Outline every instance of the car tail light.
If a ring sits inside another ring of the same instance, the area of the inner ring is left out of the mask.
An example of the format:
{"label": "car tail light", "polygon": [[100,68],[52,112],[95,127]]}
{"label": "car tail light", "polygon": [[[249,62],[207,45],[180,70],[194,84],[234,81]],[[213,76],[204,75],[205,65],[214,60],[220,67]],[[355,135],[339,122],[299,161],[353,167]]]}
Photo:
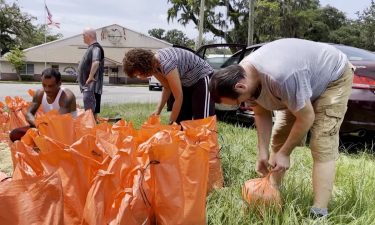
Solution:
{"label": "car tail light", "polygon": [[367,77],[362,76],[354,75],[353,82],[353,88],[362,89],[374,89],[375,91],[375,79],[374,79]]}

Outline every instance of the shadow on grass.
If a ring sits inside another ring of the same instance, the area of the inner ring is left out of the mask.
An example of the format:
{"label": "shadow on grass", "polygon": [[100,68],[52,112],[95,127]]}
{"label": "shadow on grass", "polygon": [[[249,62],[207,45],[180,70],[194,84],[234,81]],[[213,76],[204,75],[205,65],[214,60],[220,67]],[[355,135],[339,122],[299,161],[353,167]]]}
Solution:
{"label": "shadow on grass", "polygon": [[340,137],[340,149],[345,149],[345,151],[351,154],[353,154],[365,151],[373,154],[375,150],[375,134],[369,134],[363,137],[348,136],[344,136]]}

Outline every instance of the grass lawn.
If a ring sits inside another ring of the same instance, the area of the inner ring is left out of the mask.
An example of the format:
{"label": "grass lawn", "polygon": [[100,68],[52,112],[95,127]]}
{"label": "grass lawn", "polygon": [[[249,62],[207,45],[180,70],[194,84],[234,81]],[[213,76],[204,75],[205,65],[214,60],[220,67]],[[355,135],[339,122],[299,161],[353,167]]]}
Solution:
{"label": "grass lawn", "polygon": [[[222,225],[253,224],[326,224],[363,224],[367,225],[375,224],[375,208],[373,203],[375,199],[375,157],[370,153],[363,152],[356,154],[348,154],[343,150],[340,158],[337,163],[336,183],[334,189],[334,196],[329,207],[331,213],[328,219],[313,220],[309,219],[308,214],[312,201],[311,173],[312,161],[309,148],[298,148],[293,152],[291,161],[292,165],[287,174],[281,191],[284,203],[281,212],[273,209],[266,209],[261,213],[257,213],[254,209],[248,209],[241,196],[241,187],[246,180],[256,178],[255,167],[257,139],[255,129],[242,128],[222,123],[219,123],[219,142],[221,146],[221,158],[224,172],[225,188],[213,191],[207,198],[207,210],[208,224]],[[115,106],[104,106],[101,116],[108,117],[121,116],[128,121],[132,121],[137,129],[141,124],[155,108],[156,104],[127,104]],[[0,156],[0,169],[10,173],[10,159],[1,147]],[[166,123],[168,113],[163,112],[162,119]]]}

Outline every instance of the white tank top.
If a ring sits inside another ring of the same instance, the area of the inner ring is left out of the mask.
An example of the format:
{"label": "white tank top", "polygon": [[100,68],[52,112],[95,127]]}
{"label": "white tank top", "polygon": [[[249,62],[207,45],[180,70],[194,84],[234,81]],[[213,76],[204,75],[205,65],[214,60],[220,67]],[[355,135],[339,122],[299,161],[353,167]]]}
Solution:
{"label": "white tank top", "polygon": [[43,94],[42,103],[41,105],[44,112],[46,113],[52,110],[57,110],[58,112],[60,108],[59,101],[60,97],[63,90],[61,87],[53,103],[51,104],[49,104],[47,100],[47,96],[46,93]]}

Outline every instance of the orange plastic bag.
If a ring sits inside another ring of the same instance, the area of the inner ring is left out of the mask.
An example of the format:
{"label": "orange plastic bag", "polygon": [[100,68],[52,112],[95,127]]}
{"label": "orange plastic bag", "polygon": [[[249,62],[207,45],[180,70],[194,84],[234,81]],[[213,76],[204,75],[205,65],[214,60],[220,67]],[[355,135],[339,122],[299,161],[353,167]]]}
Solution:
{"label": "orange plastic bag", "polygon": [[52,110],[47,113],[41,116],[36,118],[36,125],[40,134],[47,136],[51,138],[56,141],[60,142],[66,145],[70,145],[72,144],[84,136],[90,134],[95,136],[97,129],[106,130],[108,126],[105,124],[97,125],[95,121],[94,117],[90,110],[81,113],[74,119],[70,113],[66,114],[59,114],[56,110]]}
{"label": "orange plastic bag", "polygon": [[196,225],[205,224],[205,213],[206,195],[208,172],[208,136],[200,135],[196,133],[186,134],[185,132],[173,130],[163,130],[158,132],[147,141],[139,146],[138,152],[149,156],[149,166],[151,173],[151,179],[154,186],[151,186],[152,195],[146,194],[155,215],[155,220],[157,224],[168,224],[185,225],[194,224]]}
{"label": "orange plastic bag", "polygon": [[91,110],[86,110],[88,111],[79,111],[78,115],[74,120],[74,126],[75,140],[77,140],[84,136],[85,135],[90,134],[95,135],[95,131],[94,129],[96,126],[96,122],[93,114]]}
{"label": "orange plastic bag", "polygon": [[9,129],[12,130],[16,128],[22,127],[29,126],[29,124],[26,120],[25,116],[27,108],[30,104],[28,103],[21,98],[16,96],[13,100],[10,96],[5,96],[5,101],[7,106],[10,111],[9,116]]}
{"label": "orange plastic bag", "polygon": [[14,150],[16,154],[15,160],[16,168],[14,175],[14,179],[22,179],[25,177],[32,177],[39,174],[50,174],[57,171],[60,176],[62,184],[64,197],[64,222],[71,225],[80,224],[84,206],[88,192],[91,186],[92,181],[99,169],[103,169],[108,167],[108,154],[96,144],[94,136],[90,135],[85,136],[72,145],[68,146],[58,142],[46,136],[40,135],[34,137],[35,146],[39,148],[38,154],[31,147],[25,146],[24,142],[15,142]]}
{"label": "orange plastic bag", "polygon": [[184,130],[195,129],[199,134],[199,131],[203,132],[202,128],[203,129],[207,129],[212,132],[209,135],[210,144],[209,157],[209,172],[208,179],[207,192],[209,192],[215,188],[220,188],[224,186],[224,181],[219,152],[220,148],[219,148],[217,132],[216,120],[216,116],[211,116],[213,117],[208,117],[203,119],[195,120],[182,121],[181,124]]}
{"label": "orange plastic bag", "polygon": [[9,181],[11,180],[11,177],[7,176],[7,174],[3,173],[5,172],[0,171],[0,182]]}
{"label": "orange plastic bag", "polygon": [[4,109],[5,105],[0,101],[0,142],[5,142],[9,141],[9,115]]}
{"label": "orange plastic bag", "polygon": [[159,131],[166,130],[170,130],[179,131],[181,130],[181,126],[175,123],[176,124],[168,125],[164,125],[160,123],[160,116],[154,115],[153,115],[149,117],[147,121],[143,123],[138,135],[139,141],[141,143],[146,141],[154,135]]}
{"label": "orange plastic bag", "polygon": [[149,176],[141,177],[139,164],[132,153],[136,150],[136,146],[132,138],[127,138],[123,144],[124,148],[120,151],[117,151],[112,158],[107,170],[99,170],[87,195],[86,203],[83,214],[83,220],[82,224],[94,225],[111,224],[125,224],[129,225],[146,224],[151,210],[150,206],[145,205],[141,197],[139,186],[139,182],[143,182],[143,191],[145,191],[145,183],[148,183]]}
{"label": "orange plastic bag", "polygon": [[51,138],[56,141],[60,142],[66,145],[72,145],[76,140],[74,130],[74,126],[73,119],[71,114],[66,114],[60,115],[57,110],[52,110],[40,117],[36,117],[35,122],[37,128],[40,134],[47,136]]}
{"label": "orange plastic bag", "polygon": [[13,180],[18,180],[36,177],[37,176],[41,176],[46,174],[44,169],[40,161],[39,154],[31,147],[26,145],[21,141],[17,141],[13,143],[12,142],[11,146],[11,153],[14,171],[13,172]]}
{"label": "orange plastic bag", "polygon": [[242,189],[242,195],[245,201],[251,205],[252,206],[263,205],[268,206],[272,206],[281,207],[282,201],[281,199],[279,190],[273,185],[272,185],[270,181],[270,177],[271,173],[268,174],[268,175],[262,178],[251,179],[245,182],[245,183]]}
{"label": "orange plastic bag", "polygon": [[[125,134],[133,133],[131,123],[128,127],[124,121],[119,121],[112,132],[120,136],[125,135],[124,139],[120,144],[115,146],[119,149],[113,156],[107,171],[100,170],[94,180],[87,197],[83,215],[83,224],[97,225],[106,224],[121,224],[132,225],[145,224],[143,225],[153,224],[154,218],[151,206],[152,190],[151,192],[153,181],[150,175],[150,170],[151,164],[149,163],[148,150],[150,150],[147,144],[142,144],[141,153],[138,158],[135,153],[138,147],[137,142],[134,137]],[[97,133],[100,137],[98,141],[104,146],[109,146],[109,142],[118,143],[118,141],[109,141],[104,145],[103,134]]]}
{"label": "orange plastic bag", "polygon": [[31,224],[46,225],[64,225],[63,208],[63,196],[61,184],[61,180],[56,172],[50,175],[21,180],[15,180],[7,182],[0,182],[0,220],[1,224],[12,225],[27,225]]}
{"label": "orange plastic bag", "polygon": [[206,204],[207,190],[209,175],[209,154],[212,144],[210,139],[211,133],[210,131],[202,129],[203,130],[187,130],[183,133],[179,133],[179,149],[180,153],[179,160],[180,168],[182,176],[184,199],[184,213],[180,217],[178,224],[183,225],[187,225],[191,224],[202,225],[206,224]]}
{"label": "orange plastic bag", "polygon": [[0,124],[3,124],[8,122],[9,120],[9,114],[5,111],[4,107],[6,106],[0,101]]}

